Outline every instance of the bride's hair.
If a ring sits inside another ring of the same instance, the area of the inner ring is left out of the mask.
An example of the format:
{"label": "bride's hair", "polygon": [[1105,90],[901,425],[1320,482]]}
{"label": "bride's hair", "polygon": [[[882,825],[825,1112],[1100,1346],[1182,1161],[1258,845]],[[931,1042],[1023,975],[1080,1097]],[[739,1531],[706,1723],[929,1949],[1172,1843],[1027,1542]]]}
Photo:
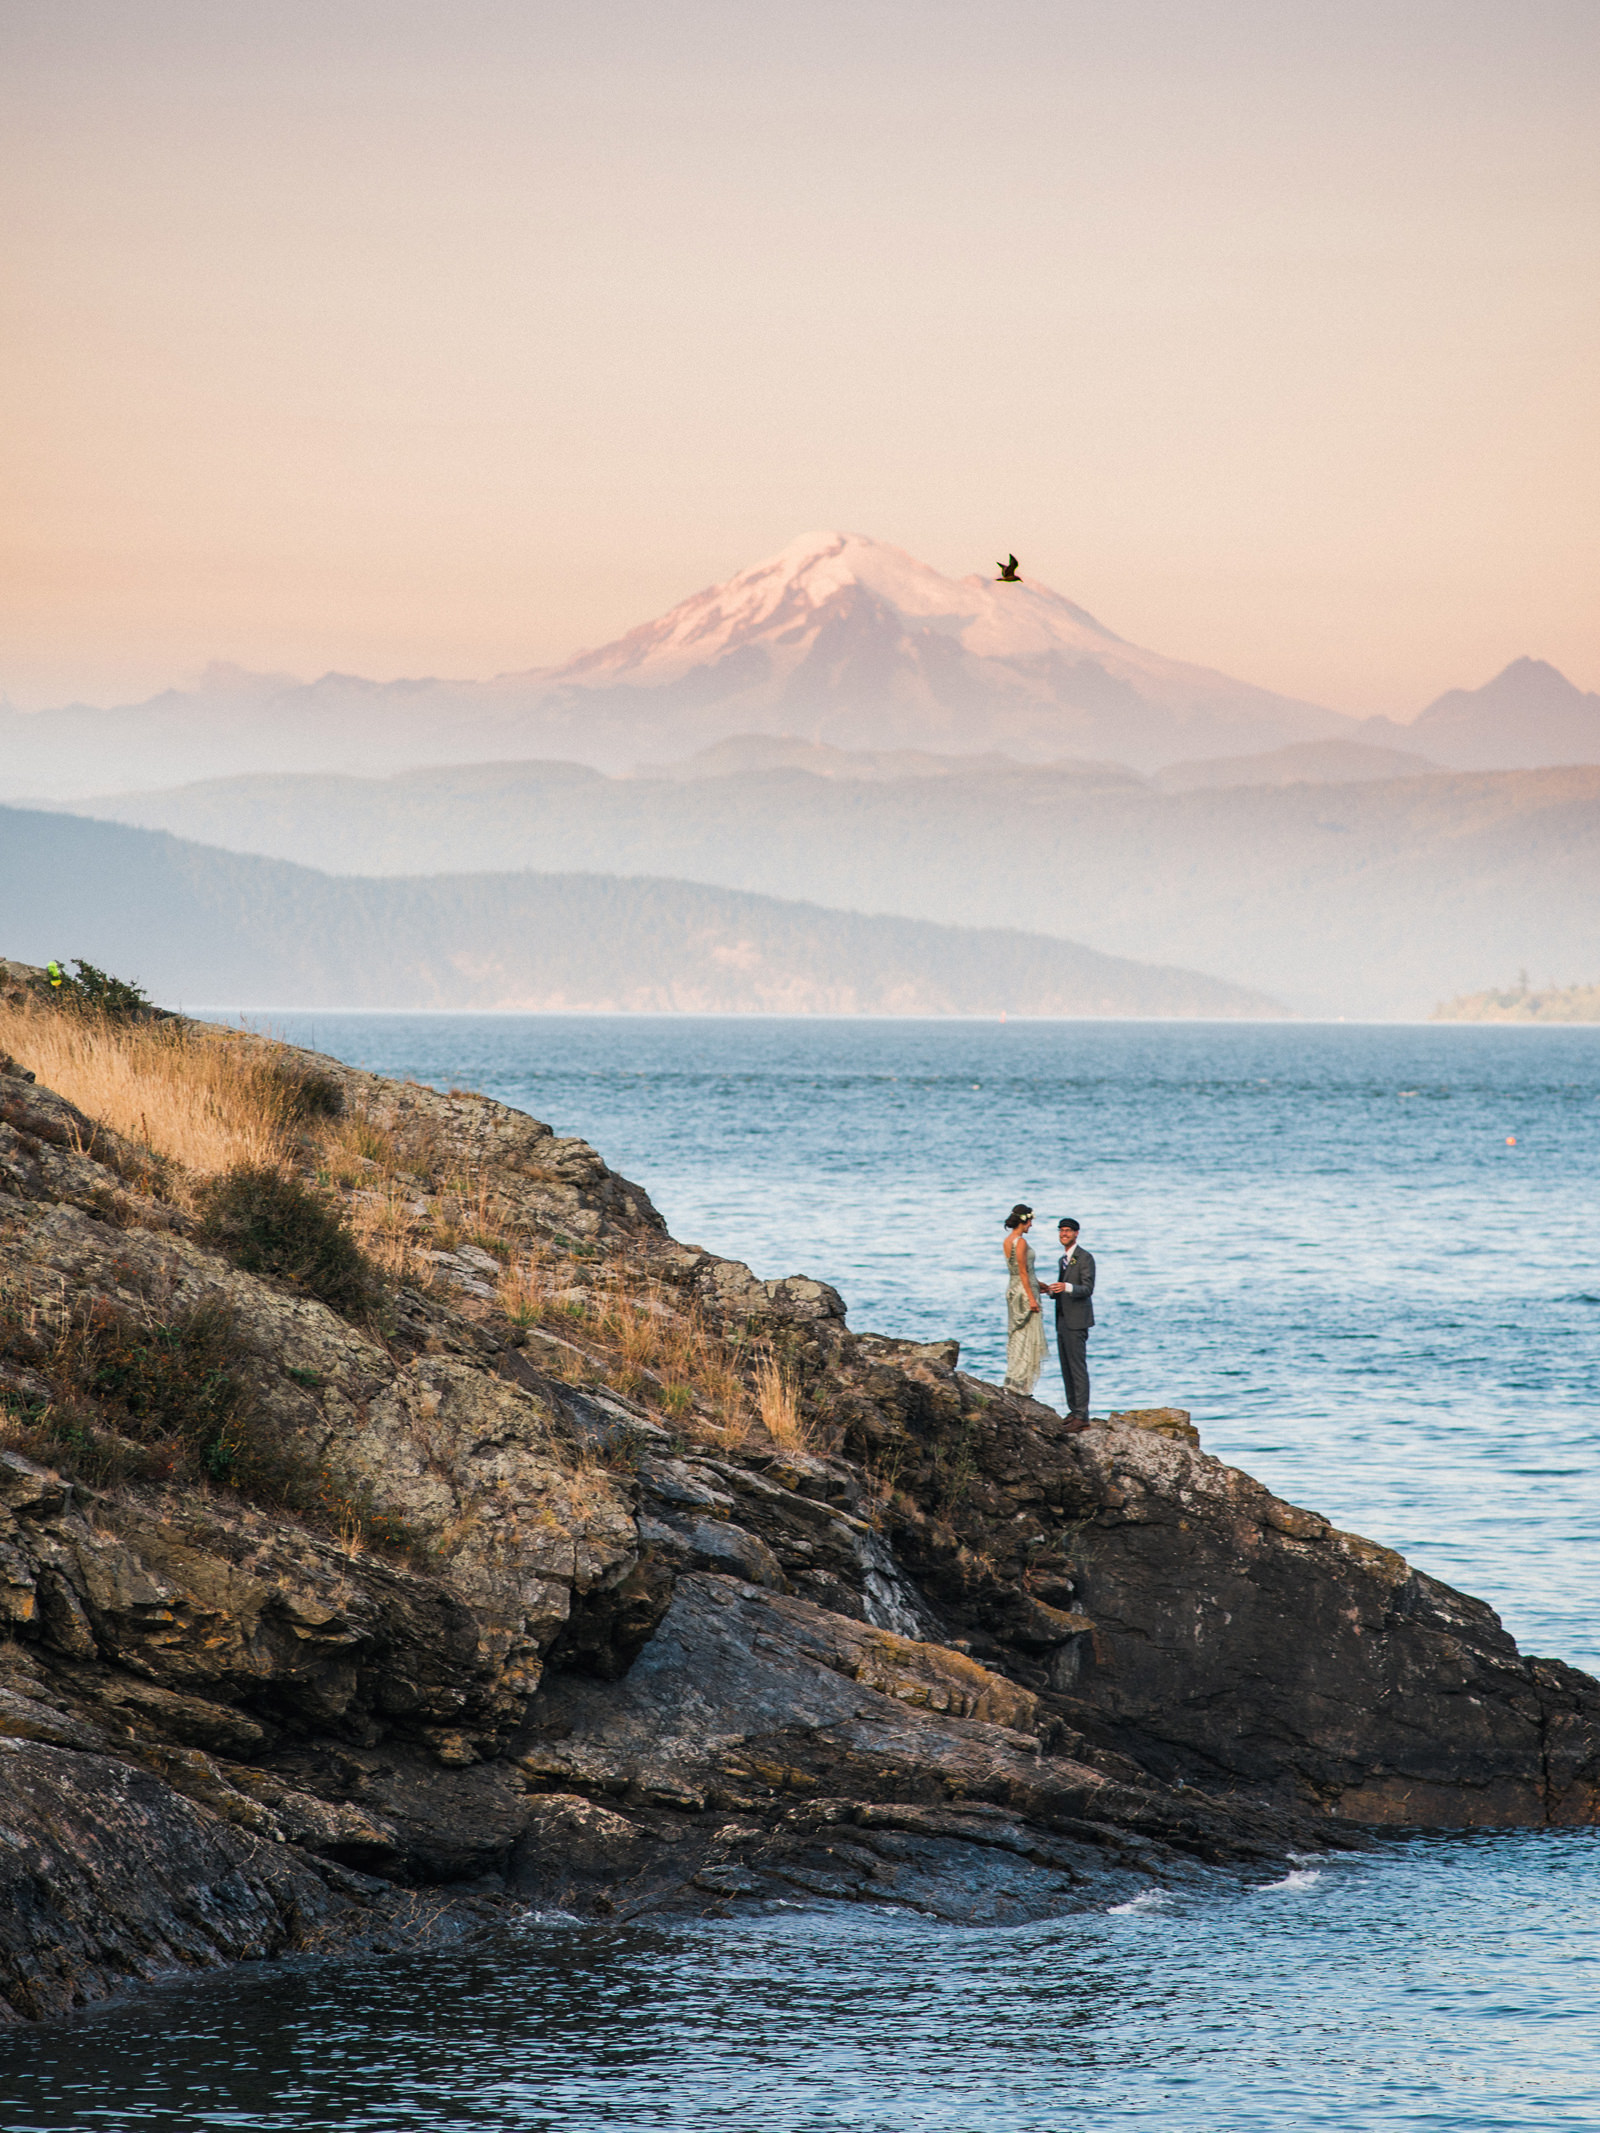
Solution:
{"label": "bride's hair", "polygon": [[1032,1218],[1033,1212],[1032,1208],[1022,1203],[1017,1203],[1005,1219],[1005,1228],[1009,1230],[1019,1227],[1022,1223]]}

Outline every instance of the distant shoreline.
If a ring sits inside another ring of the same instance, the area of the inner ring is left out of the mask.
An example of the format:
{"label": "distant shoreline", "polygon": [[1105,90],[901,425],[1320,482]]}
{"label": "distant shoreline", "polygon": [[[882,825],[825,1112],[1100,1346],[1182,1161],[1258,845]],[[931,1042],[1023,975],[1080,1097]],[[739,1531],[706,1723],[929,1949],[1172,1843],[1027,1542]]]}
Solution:
{"label": "distant shoreline", "polygon": [[1600,984],[1530,989],[1524,982],[1513,988],[1488,990],[1455,998],[1436,1007],[1431,1021],[1536,1025],[1572,1025],[1600,1023]]}

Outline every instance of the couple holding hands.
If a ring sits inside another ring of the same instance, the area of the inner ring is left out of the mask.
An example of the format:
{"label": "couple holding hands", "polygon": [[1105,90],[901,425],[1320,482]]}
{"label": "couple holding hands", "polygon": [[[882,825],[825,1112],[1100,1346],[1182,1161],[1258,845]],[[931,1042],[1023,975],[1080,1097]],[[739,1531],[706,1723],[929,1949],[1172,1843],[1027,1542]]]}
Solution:
{"label": "couple holding hands", "polygon": [[1003,1250],[1009,1271],[1007,1294],[1008,1330],[1006,1390],[1031,1396],[1041,1371],[1045,1353],[1041,1292],[1054,1297],[1057,1338],[1070,1426],[1085,1429],[1089,1424],[1090,1386],[1087,1362],[1087,1338],[1094,1321],[1092,1299],[1095,1282],[1095,1259],[1079,1245],[1080,1223],[1070,1216],[1059,1220],[1060,1257],[1056,1281],[1041,1283],[1036,1279],[1034,1254],[1027,1237],[1033,1222],[1033,1209],[1019,1202],[1006,1218]]}

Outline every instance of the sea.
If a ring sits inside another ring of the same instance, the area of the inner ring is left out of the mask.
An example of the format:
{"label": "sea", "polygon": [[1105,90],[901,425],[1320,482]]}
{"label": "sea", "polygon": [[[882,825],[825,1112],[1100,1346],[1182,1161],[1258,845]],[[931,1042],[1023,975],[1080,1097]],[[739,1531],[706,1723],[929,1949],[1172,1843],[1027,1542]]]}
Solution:
{"label": "sea", "polygon": [[[1525,1649],[1600,1670],[1600,1027],[273,1014],[245,1020],[383,1074],[484,1091],[586,1140],[651,1194],[675,1236],[748,1262],[760,1276],[810,1273],[840,1290],[855,1328],[961,1342],[963,1368],[998,1379],[1004,1350],[1002,1219],[1015,1200],[1031,1203],[1045,1271],[1058,1217],[1072,1214],[1099,1263],[1093,1409],[1187,1407],[1208,1451],[1494,1606]],[[1600,1832],[1396,1836],[1357,1856],[1301,1858],[1045,1923],[1003,1929],[946,1927],[893,1911],[790,1909],[752,1920],[607,1926],[532,1914],[462,1952],[287,1963],[158,1985],[121,2004],[0,2041],[0,2126],[10,2133],[340,2129],[340,2133],[590,2133],[1077,2133],[1146,2125],[1173,2133],[1424,2128],[1451,2133],[1600,2126]],[[1052,1353],[1040,1391],[1063,1405]]]}

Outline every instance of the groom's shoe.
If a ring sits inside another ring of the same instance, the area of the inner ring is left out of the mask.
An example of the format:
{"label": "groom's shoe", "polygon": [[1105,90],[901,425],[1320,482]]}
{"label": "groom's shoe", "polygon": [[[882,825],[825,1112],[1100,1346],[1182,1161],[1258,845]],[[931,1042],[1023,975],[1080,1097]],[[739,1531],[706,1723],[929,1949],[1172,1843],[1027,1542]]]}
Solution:
{"label": "groom's shoe", "polygon": [[1068,1433],[1080,1433],[1089,1429],[1091,1425],[1090,1420],[1087,1416],[1075,1415],[1067,1415],[1066,1420],[1066,1428]]}

